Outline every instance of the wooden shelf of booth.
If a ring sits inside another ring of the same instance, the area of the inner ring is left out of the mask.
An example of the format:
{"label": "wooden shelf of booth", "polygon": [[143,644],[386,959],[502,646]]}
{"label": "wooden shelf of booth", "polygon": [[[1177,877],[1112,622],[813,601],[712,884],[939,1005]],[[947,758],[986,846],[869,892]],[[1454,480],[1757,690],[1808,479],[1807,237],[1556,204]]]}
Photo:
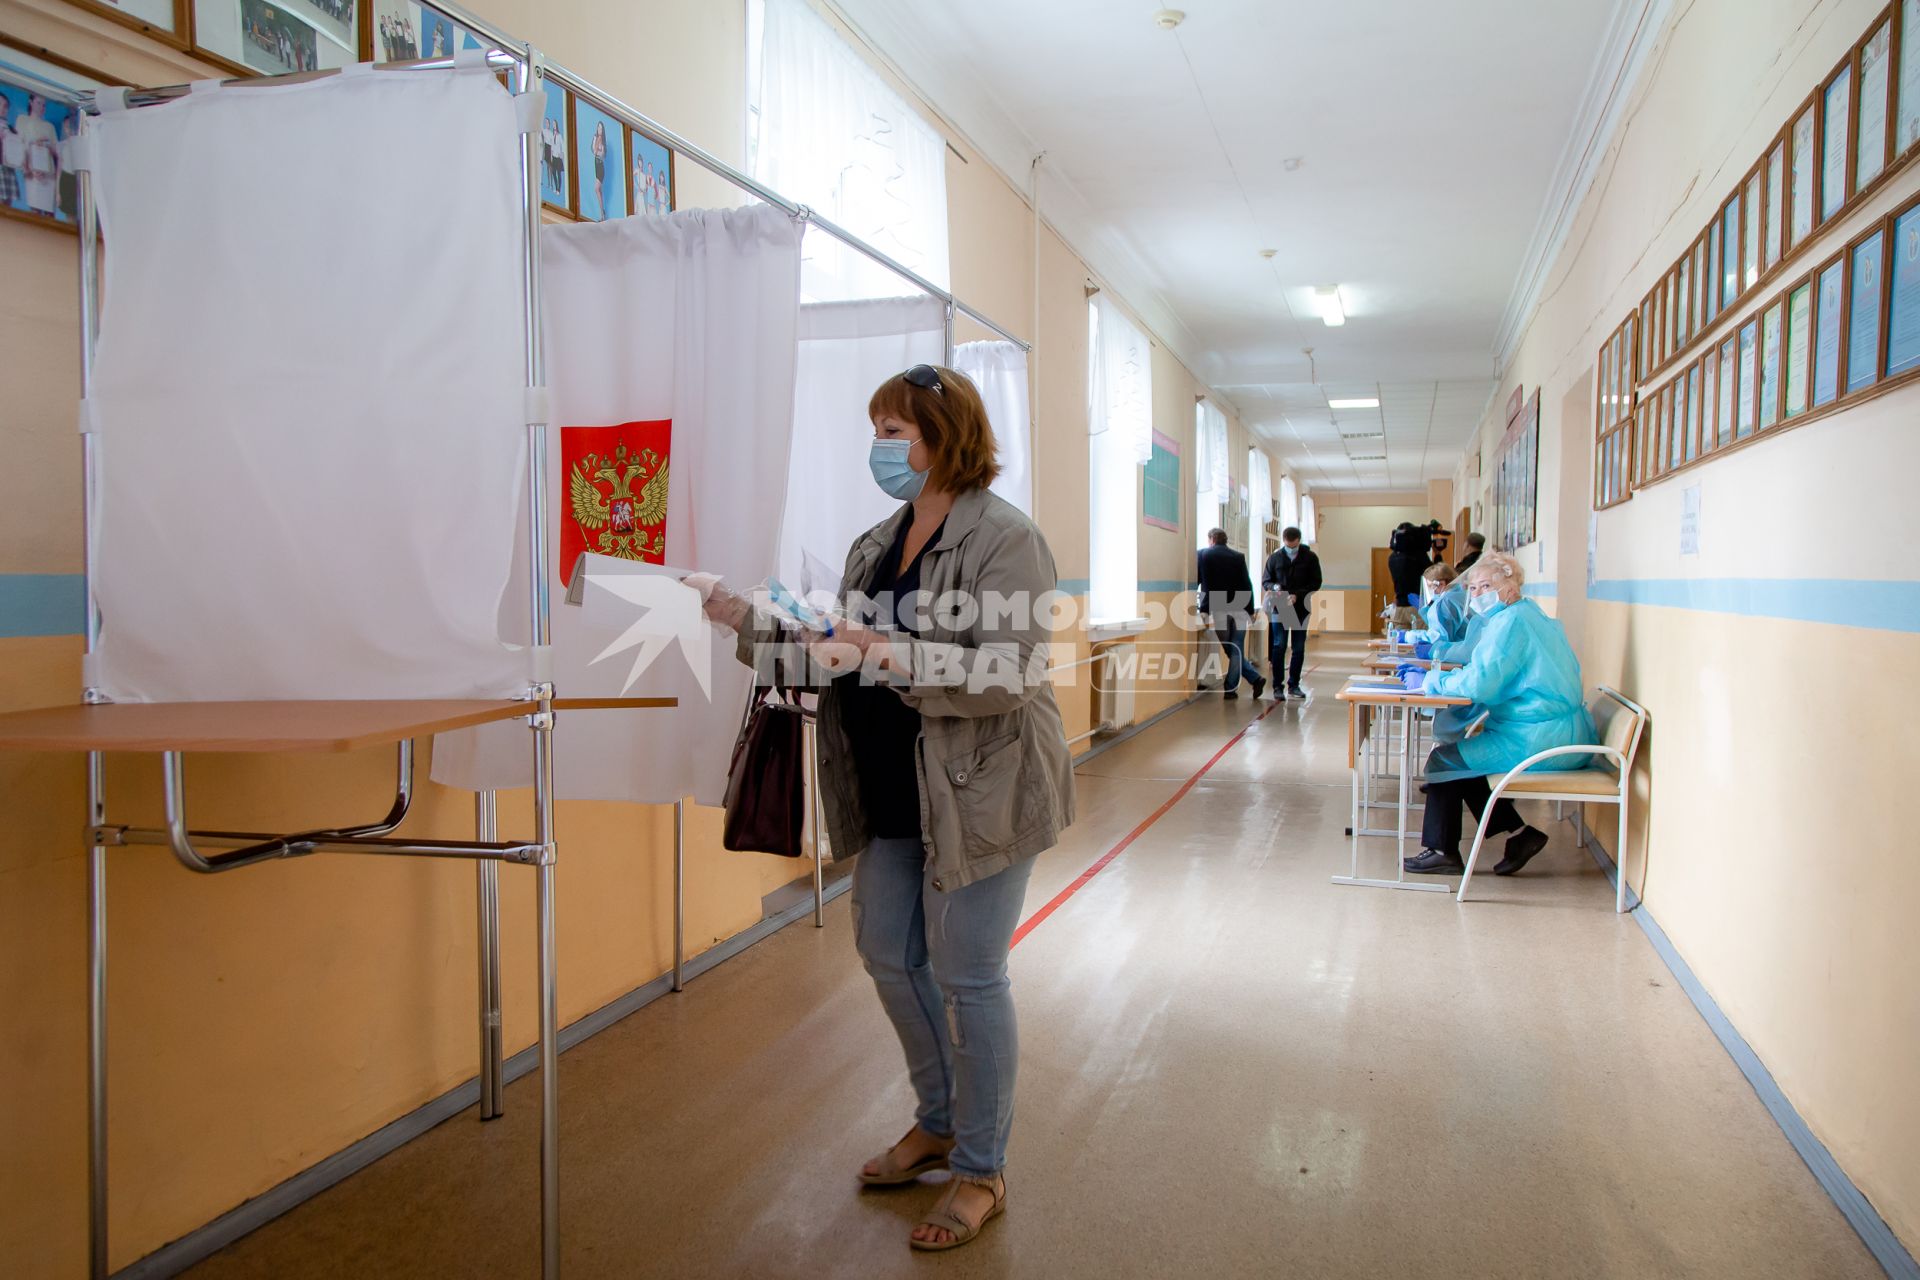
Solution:
{"label": "wooden shelf of booth", "polygon": [[[138,703],[59,706],[0,714],[0,750],[91,752],[345,752],[527,715],[531,704],[518,700],[469,699],[465,700],[359,700]],[[579,700],[589,706],[672,707],[677,699]],[[555,709],[569,709],[563,699]]]}

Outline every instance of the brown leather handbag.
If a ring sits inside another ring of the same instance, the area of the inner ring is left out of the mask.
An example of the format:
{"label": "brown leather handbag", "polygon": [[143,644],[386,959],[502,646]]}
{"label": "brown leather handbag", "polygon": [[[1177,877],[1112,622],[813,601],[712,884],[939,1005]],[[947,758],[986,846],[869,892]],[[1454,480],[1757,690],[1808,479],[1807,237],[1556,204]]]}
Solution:
{"label": "brown leather handbag", "polygon": [[746,712],[732,755],[724,801],[723,847],[729,850],[762,852],[788,857],[803,857],[805,793],[805,758],[804,725],[809,714],[800,705],[797,690],[756,685],[750,692]]}

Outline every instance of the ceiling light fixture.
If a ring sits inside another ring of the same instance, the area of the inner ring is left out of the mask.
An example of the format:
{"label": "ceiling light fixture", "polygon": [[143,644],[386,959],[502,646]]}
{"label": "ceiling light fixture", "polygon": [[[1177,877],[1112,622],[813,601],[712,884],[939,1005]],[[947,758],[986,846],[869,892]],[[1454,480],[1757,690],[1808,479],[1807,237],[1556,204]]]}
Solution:
{"label": "ceiling light fixture", "polygon": [[1347,409],[1377,409],[1381,401],[1376,397],[1353,398],[1329,399],[1329,408],[1336,410]]}
{"label": "ceiling light fixture", "polygon": [[1172,30],[1178,27],[1185,19],[1187,15],[1184,11],[1168,8],[1163,8],[1153,15],[1155,23],[1163,30]]}
{"label": "ceiling light fixture", "polygon": [[1350,455],[1350,460],[1355,462],[1364,461],[1384,461],[1387,456],[1383,453],[1379,454]]}
{"label": "ceiling light fixture", "polygon": [[1314,294],[1314,301],[1326,325],[1333,328],[1344,325],[1346,318],[1338,285],[1316,287]]}
{"label": "ceiling light fixture", "polygon": [[1353,433],[1341,433],[1341,439],[1346,440],[1384,439],[1384,431],[1372,431]]}

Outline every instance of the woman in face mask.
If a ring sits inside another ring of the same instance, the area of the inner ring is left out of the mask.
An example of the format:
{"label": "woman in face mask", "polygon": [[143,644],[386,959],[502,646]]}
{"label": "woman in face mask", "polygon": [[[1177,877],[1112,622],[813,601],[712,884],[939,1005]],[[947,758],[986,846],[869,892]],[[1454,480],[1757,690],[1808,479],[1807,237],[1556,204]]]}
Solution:
{"label": "woman in face mask", "polygon": [[[929,1170],[950,1169],[953,1176],[936,1206],[910,1233],[913,1248],[948,1249],[967,1242],[1005,1206],[1004,1161],[1013,1110],[1018,1041],[1006,965],[1033,861],[1074,818],[1072,761],[1047,671],[1045,600],[1056,587],[1055,563],[1041,532],[1023,513],[987,490],[998,471],[986,410],[971,380],[947,368],[919,365],[884,382],[871,396],[870,471],[879,488],[905,505],[854,540],[840,587],[845,617],[831,634],[805,640],[814,663],[837,675],[821,690],[818,719],[820,781],[834,856],[858,854],[852,891],[855,943],[900,1041],[918,1103],[913,1129],[858,1172],[867,1187],[908,1186]],[[767,653],[780,637],[737,595],[716,589],[707,601],[708,615],[738,631],[743,662]]]}
{"label": "woman in face mask", "polygon": [[[1428,758],[1422,852],[1405,863],[1407,871],[1453,875],[1465,869],[1459,853],[1463,803],[1478,819],[1490,797],[1489,774],[1507,772],[1543,749],[1594,742],[1595,727],[1586,708],[1579,665],[1559,624],[1522,595],[1523,572],[1513,557],[1490,551],[1468,573],[1468,602],[1478,633],[1468,665],[1449,671],[1431,670],[1425,678],[1424,692],[1471,699],[1470,717],[1487,716],[1481,733],[1436,747]],[[1521,869],[1547,842],[1546,834],[1524,823],[1508,799],[1501,799],[1488,822],[1488,835],[1512,833],[1495,874],[1510,875]],[[1540,771],[1586,768],[1590,756],[1566,754],[1534,767]]]}

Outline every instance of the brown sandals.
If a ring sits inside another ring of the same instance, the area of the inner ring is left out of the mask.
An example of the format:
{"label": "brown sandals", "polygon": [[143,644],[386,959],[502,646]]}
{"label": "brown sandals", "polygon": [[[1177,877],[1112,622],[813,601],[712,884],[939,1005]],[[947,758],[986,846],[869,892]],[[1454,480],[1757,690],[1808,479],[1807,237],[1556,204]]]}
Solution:
{"label": "brown sandals", "polygon": [[[958,1178],[950,1182],[936,1206],[921,1221],[920,1225],[935,1227],[949,1232],[952,1238],[944,1242],[926,1241],[910,1237],[909,1242],[913,1249],[925,1251],[940,1251],[956,1248],[971,1241],[994,1218],[1004,1212],[1007,1196],[1004,1175],[990,1183]],[[993,1192],[993,1203],[976,1225],[967,1223],[952,1212],[952,1205],[960,1187],[968,1184],[986,1187]]]}
{"label": "brown sandals", "polygon": [[915,1130],[911,1130],[900,1141],[876,1158],[879,1169],[878,1173],[868,1174],[863,1168],[859,1175],[860,1181],[867,1186],[886,1187],[906,1185],[915,1182],[922,1173],[949,1168],[948,1157],[954,1139],[936,1139],[941,1145],[939,1150],[910,1165],[900,1165],[896,1159],[896,1151],[917,1129]]}

